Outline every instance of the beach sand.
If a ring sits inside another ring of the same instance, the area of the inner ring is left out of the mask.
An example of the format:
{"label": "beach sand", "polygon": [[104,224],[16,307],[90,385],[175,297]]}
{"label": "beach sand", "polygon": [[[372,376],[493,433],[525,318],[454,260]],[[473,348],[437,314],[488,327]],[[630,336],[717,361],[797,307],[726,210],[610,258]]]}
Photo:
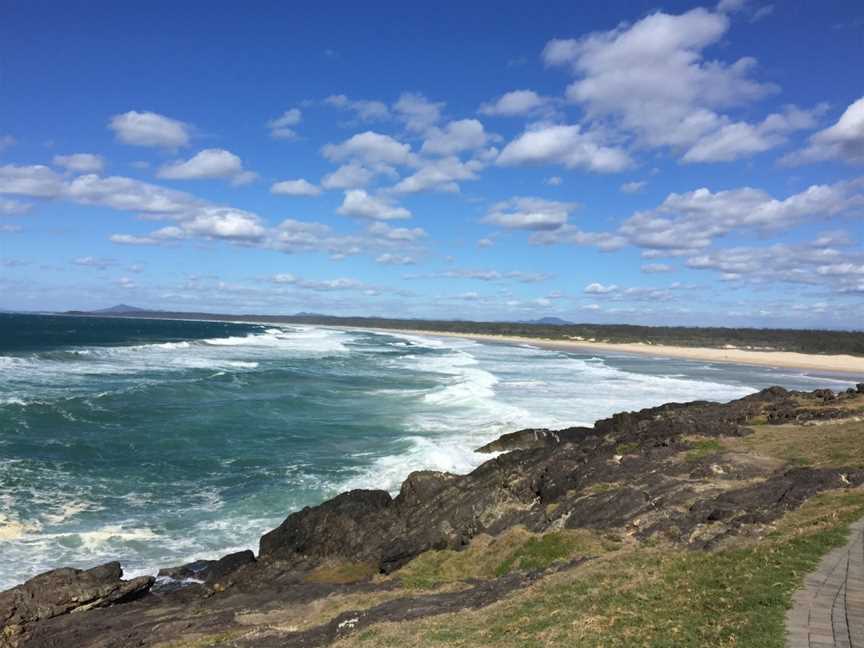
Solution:
{"label": "beach sand", "polygon": [[607,351],[716,362],[831,372],[864,376],[864,358],[848,355],[823,355],[781,351],[761,351],[731,348],[686,347],[641,343],[612,343],[511,336],[404,329],[365,329],[383,332],[395,332],[417,335],[455,337],[480,341],[514,344],[529,344],[548,349]]}

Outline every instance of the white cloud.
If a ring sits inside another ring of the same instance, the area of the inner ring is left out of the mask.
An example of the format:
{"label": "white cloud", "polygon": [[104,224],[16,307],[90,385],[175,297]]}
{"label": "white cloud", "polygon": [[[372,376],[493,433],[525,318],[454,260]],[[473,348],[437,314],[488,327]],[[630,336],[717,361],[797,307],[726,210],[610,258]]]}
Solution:
{"label": "white cloud", "polygon": [[361,188],[367,186],[379,173],[368,168],[357,162],[352,162],[341,166],[334,171],[324,176],[321,181],[321,186],[326,189],[348,189]]}
{"label": "white cloud", "polygon": [[599,144],[594,134],[583,133],[579,125],[561,125],[535,124],[504,147],[497,159],[496,164],[504,166],[561,164],[567,168],[578,168],[598,172],[617,172],[632,166],[632,161],[624,150]]}
{"label": "white cloud", "polygon": [[189,125],[177,120],[152,112],[145,112],[129,111],[129,112],[112,117],[109,123],[109,128],[113,130],[117,139],[124,143],[137,146],[154,147],[173,149],[185,146],[189,143],[191,129]]}
{"label": "white cloud", "polygon": [[563,179],[559,176],[552,176],[544,179],[544,184],[551,186],[559,186],[563,184]]}
{"label": "white cloud", "polygon": [[683,162],[710,162],[731,161],[775,148],[786,141],[786,134],[795,130],[810,129],[816,125],[816,117],[824,111],[824,105],[809,111],[792,106],[787,106],[783,113],[770,114],[763,122],[755,125],[743,122],[727,123],[712,133],[705,136],[688,149],[682,158]]}
{"label": "white cloud", "polygon": [[377,238],[391,241],[404,242],[410,242],[420,240],[428,235],[423,229],[418,227],[412,228],[406,228],[394,227],[382,222],[373,222],[368,227],[368,231]]}
{"label": "white cloud", "polygon": [[490,137],[485,131],[482,123],[475,119],[464,119],[447,123],[443,128],[433,127],[427,133],[421,151],[425,154],[446,156],[453,155],[463,151],[476,149],[485,146]]}
{"label": "white cloud", "polygon": [[730,159],[774,146],[781,140],[776,134],[771,138],[751,124],[739,125],[717,111],[757,100],[775,91],[776,87],[753,80],[751,75],[757,64],[754,59],[745,57],[731,63],[703,59],[703,50],[721,40],[728,30],[730,22],[726,14],[698,8],[679,15],[656,12],[631,25],[623,24],[609,31],[593,33],[577,40],[552,40],[546,46],[543,57],[548,65],[569,65],[577,79],[567,89],[567,99],[582,106],[590,120],[612,120],[612,124],[635,136],[639,144],[654,147],[668,147],[688,151],[707,136],[715,140],[690,154],[690,161]]}
{"label": "white cloud", "polygon": [[274,183],[271,187],[270,191],[274,194],[297,196],[318,196],[322,192],[321,188],[301,178],[302,179],[286,180]]}
{"label": "white cloud", "polygon": [[588,294],[605,294],[612,293],[619,288],[615,285],[606,285],[599,283],[595,282],[588,285],[584,288],[584,292]]}
{"label": "white cloud", "polygon": [[282,115],[267,122],[267,126],[270,130],[270,136],[275,139],[294,139],[297,135],[296,131],[292,128],[300,123],[302,117],[302,113],[298,108],[293,108],[285,111]]}
{"label": "white cloud", "polygon": [[828,160],[838,160],[859,164],[864,163],[864,97],[861,97],[846,108],[843,114],[835,124],[811,136],[807,147],[800,151],[790,154],[783,158],[783,163],[794,164],[800,164]]}
{"label": "white cloud", "polygon": [[7,134],[0,136],[0,152],[15,145],[16,139],[12,136]]}
{"label": "white cloud", "polygon": [[647,185],[647,181],[632,181],[624,183],[620,186],[620,190],[625,193],[631,194],[635,193],[639,193]]}
{"label": "white cloud", "polygon": [[63,189],[63,178],[47,166],[41,165],[20,166],[12,165],[0,166],[0,194],[7,194],[22,195],[34,197],[48,198],[56,196]]}
{"label": "white cloud", "polygon": [[341,109],[351,111],[355,113],[358,119],[365,122],[385,120],[391,117],[390,112],[386,104],[380,101],[370,100],[352,100],[342,93],[341,95],[331,95],[324,100],[325,104]]}
{"label": "white cloud", "polygon": [[644,273],[651,274],[671,272],[674,271],[674,267],[667,264],[657,263],[650,263],[648,264],[643,264],[641,267],[641,271]]}
{"label": "white cloud", "polygon": [[477,174],[485,165],[477,160],[462,162],[456,156],[421,162],[423,166],[415,173],[401,180],[391,190],[397,193],[414,193],[431,190],[450,192],[456,192],[460,190],[458,182],[477,179]]}
{"label": "white cloud", "polygon": [[388,265],[412,265],[415,263],[415,259],[411,256],[388,253],[383,253],[375,259],[377,263]]}
{"label": "white cloud", "polygon": [[516,90],[504,94],[492,102],[482,104],[478,111],[482,114],[492,116],[522,116],[538,112],[549,107],[550,100],[539,95],[535,92],[530,90]]}
{"label": "white cloud", "polygon": [[572,225],[567,224],[556,230],[536,232],[529,238],[529,242],[536,245],[552,245],[559,244],[582,245],[592,245],[605,252],[610,252],[623,248],[627,243],[627,239],[618,234],[606,232],[586,232]]}
{"label": "white cloud", "polygon": [[397,206],[386,198],[372,196],[362,189],[346,190],[342,205],[336,210],[340,215],[381,220],[406,219],[411,217],[411,213],[403,207]]}
{"label": "white cloud", "polygon": [[80,257],[74,259],[72,263],[79,266],[95,268],[99,270],[104,270],[117,264],[116,260],[105,258],[101,258],[90,256]]}
{"label": "white cloud", "polygon": [[403,93],[392,107],[398,118],[403,122],[408,130],[421,133],[433,126],[441,119],[441,113],[445,104],[441,102],[430,102],[424,95],[417,93]]}
{"label": "white cloud", "polygon": [[477,245],[482,248],[486,248],[494,246],[494,240],[491,238],[483,238],[478,240]]}
{"label": "white cloud", "polygon": [[100,177],[92,174],[76,177],[54,195],[79,203],[112,208],[123,211],[144,212],[158,214],[179,214],[203,206],[204,202],[184,192],[173,190],[122,176]]}
{"label": "white cloud", "polygon": [[708,247],[715,238],[736,230],[778,231],[808,220],[824,219],[864,204],[864,194],[860,193],[860,180],[826,185],[814,185],[799,193],[782,200],[775,199],[764,191],[752,188],[745,188],[715,192],[703,188],[682,194],[672,193],[656,209],[637,212],[623,223],[619,231],[630,243],[644,248],[678,254],[691,250]]}
{"label": "white cloud", "polygon": [[569,213],[578,206],[574,203],[552,201],[530,197],[517,197],[494,204],[483,219],[484,223],[491,224],[510,229],[547,230],[554,230],[566,225]]}
{"label": "white cloud", "polygon": [[224,149],[204,149],[188,160],[178,160],[164,165],[157,171],[157,177],[167,179],[183,180],[200,179],[230,178],[234,184],[244,184],[257,178],[256,174],[244,170],[242,160],[235,154]]}
{"label": "white cloud", "polygon": [[800,244],[774,244],[763,247],[737,247],[704,252],[689,258],[686,263],[690,269],[717,271],[723,280],[733,282],[780,282],[818,286],[837,293],[864,293],[864,252],[846,239],[829,235],[812,242]]}
{"label": "white cloud", "polygon": [[338,162],[348,159],[355,159],[370,166],[381,165],[403,165],[413,163],[415,159],[408,144],[403,143],[390,136],[370,131],[355,135],[339,144],[328,144],[323,147],[322,153],[327,160]]}
{"label": "white cloud", "polygon": [[354,290],[366,287],[363,283],[356,279],[350,278],[340,278],[328,280],[310,280],[301,278],[289,273],[281,273],[273,276],[271,279],[275,284],[287,284],[308,290],[321,291],[331,291]]}
{"label": "white cloud", "polygon": [[63,167],[70,171],[78,173],[101,173],[104,167],[104,161],[102,157],[98,155],[87,153],[78,153],[67,155],[54,155],[52,164]]}

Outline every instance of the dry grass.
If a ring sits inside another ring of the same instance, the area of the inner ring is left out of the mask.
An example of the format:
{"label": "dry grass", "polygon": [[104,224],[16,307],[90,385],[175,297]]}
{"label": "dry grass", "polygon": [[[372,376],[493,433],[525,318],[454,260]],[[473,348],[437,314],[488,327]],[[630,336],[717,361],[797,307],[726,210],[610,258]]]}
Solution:
{"label": "dry grass", "polygon": [[864,468],[864,422],[845,422],[819,425],[762,425],[753,427],[754,434],[744,437],[726,440],[724,444],[731,449],[777,458],[789,464],[817,467],[847,467]]}

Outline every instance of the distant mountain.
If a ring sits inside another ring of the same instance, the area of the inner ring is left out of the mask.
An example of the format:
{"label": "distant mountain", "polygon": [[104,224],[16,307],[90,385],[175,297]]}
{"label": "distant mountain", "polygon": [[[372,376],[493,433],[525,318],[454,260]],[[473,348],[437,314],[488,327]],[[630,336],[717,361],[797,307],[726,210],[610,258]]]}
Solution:
{"label": "distant mountain", "polygon": [[523,321],[522,323],[528,324],[551,325],[572,325],[573,323],[569,321],[556,317],[544,317],[539,319]]}
{"label": "distant mountain", "polygon": [[108,308],[90,311],[87,312],[98,314],[124,314],[140,312],[147,312],[148,310],[124,304],[120,304]]}

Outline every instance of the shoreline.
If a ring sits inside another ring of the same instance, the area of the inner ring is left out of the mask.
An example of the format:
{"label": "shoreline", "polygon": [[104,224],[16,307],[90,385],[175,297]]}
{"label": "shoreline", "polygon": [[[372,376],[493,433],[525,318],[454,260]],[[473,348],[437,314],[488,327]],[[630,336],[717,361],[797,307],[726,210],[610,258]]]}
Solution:
{"label": "shoreline", "polygon": [[384,333],[389,332],[423,336],[453,337],[485,342],[508,344],[527,344],[547,349],[560,350],[589,350],[696,360],[721,363],[828,372],[853,376],[864,376],[864,358],[848,355],[821,355],[784,351],[755,351],[735,348],[687,347],[641,343],[613,343],[497,335],[493,334],[479,334],[408,329],[342,327],[329,327],[345,330],[366,330]]}

